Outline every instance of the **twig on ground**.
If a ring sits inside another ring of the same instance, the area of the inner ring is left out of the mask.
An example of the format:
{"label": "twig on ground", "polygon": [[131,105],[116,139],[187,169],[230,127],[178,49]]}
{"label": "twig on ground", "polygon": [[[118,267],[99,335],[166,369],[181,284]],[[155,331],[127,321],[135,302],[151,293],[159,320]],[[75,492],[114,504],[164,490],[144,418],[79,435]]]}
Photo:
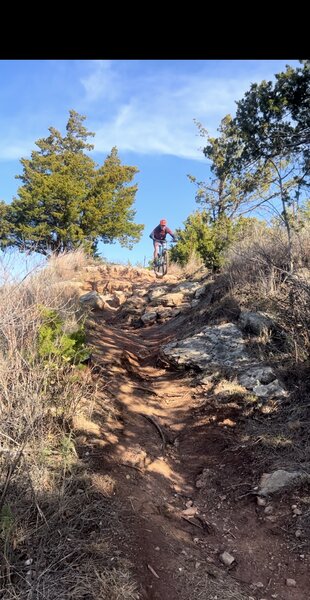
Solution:
{"label": "twig on ground", "polygon": [[141,473],[143,473],[143,470],[140,468],[134,465],[133,465],[126,463],[116,463],[120,466],[124,466],[127,467],[132,468],[140,472]]}
{"label": "twig on ground", "polygon": [[161,428],[154,418],[150,416],[143,413],[138,413],[146,419],[150,421],[155,427],[159,433],[161,437],[163,442],[163,446],[162,451],[163,449],[163,454],[165,454],[166,440],[163,432]]}
{"label": "twig on ground", "polygon": [[159,579],[160,578],[159,576],[154,569],[153,569],[151,565],[147,564],[148,569],[149,569],[154,576]]}
{"label": "twig on ground", "polygon": [[250,492],[247,492],[237,497],[237,501],[238,500],[250,495],[257,495],[256,492],[252,491],[248,491]]}
{"label": "twig on ground", "polygon": [[203,530],[204,528],[203,526],[199,524],[194,522],[187,517],[186,517],[182,515],[182,517],[181,518],[186,521],[190,523],[190,524],[195,526]]}
{"label": "twig on ground", "polygon": [[141,390],[148,393],[157,396],[155,397],[159,397],[161,395],[159,394],[150,388],[149,387],[145,387],[137,385],[130,381],[129,383],[130,387],[131,385],[134,389]]}

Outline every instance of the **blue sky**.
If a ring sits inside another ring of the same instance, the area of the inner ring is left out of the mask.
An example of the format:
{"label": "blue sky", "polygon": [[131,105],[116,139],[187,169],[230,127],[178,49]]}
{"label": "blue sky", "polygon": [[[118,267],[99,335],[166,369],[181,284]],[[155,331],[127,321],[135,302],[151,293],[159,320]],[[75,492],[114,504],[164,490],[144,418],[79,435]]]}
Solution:
{"label": "blue sky", "polygon": [[203,140],[199,136],[194,119],[200,122],[214,136],[221,120],[226,114],[235,112],[235,101],[240,100],[252,83],[273,79],[274,74],[284,70],[286,64],[300,66],[298,60],[282,60],[58,60],[0,60],[0,124],[1,128],[0,149],[0,199],[9,203],[16,194],[20,182],[14,176],[22,172],[20,158],[29,156],[38,138],[47,136],[49,126],[57,127],[64,134],[70,108],[86,116],[85,126],[96,134],[91,142],[95,145],[93,157],[100,165],[113,146],[117,146],[122,163],[138,167],[139,172],[135,179],[139,187],[135,204],[137,222],[145,225],[143,239],[130,251],[117,245],[99,245],[100,254],[109,260],[125,262],[129,259],[133,265],[151,259],[152,245],[149,234],[162,218],[166,218],[171,229],[181,227],[184,220],[197,206],[194,199],[195,188],[186,177],[188,173],[202,180],[207,179],[209,174],[208,164],[201,151]]}

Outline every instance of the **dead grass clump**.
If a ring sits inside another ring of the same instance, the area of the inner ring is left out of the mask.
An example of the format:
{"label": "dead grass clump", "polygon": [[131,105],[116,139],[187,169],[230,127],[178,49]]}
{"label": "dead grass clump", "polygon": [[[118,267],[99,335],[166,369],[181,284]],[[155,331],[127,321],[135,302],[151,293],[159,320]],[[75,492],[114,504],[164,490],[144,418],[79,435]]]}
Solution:
{"label": "dead grass clump", "polygon": [[183,594],[180,596],[186,600],[189,596],[194,599],[194,598],[216,600],[248,600],[251,592],[250,587],[247,592],[240,591],[240,584],[232,577],[228,575],[224,577],[221,569],[213,564],[207,564],[202,566],[193,574],[189,572],[187,574],[186,585]]}
{"label": "dead grass clump", "polygon": [[6,527],[2,529],[1,537],[4,542],[4,561],[0,570],[2,596],[3,600],[31,598],[43,598],[47,600],[86,600],[110,599],[117,600],[138,600],[137,587],[130,574],[130,565],[122,559],[112,543],[113,531],[116,527],[120,535],[126,535],[119,519],[118,509],[115,502],[94,491],[88,478],[76,472],[73,477],[54,489],[52,493],[38,492],[35,496],[35,502],[25,495],[16,481],[10,488],[7,498],[7,507],[14,505],[14,512],[7,509]]}
{"label": "dead grass clump", "polygon": [[82,596],[73,596],[84,600],[86,590],[90,594],[89,598],[93,598],[97,600],[105,600],[109,597],[109,600],[138,600],[139,596],[136,583],[132,581],[132,577],[129,572],[127,562],[123,561],[119,568],[101,568],[99,572],[95,570],[96,580],[89,580],[83,581],[84,590],[80,588],[80,593],[83,592]]}
{"label": "dead grass clump", "polygon": [[[305,360],[309,354],[310,344],[310,282],[309,259],[309,225],[293,236],[293,253],[296,270],[293,274],[289,274],[288,263],[288,247],[284,232],[276,228],[267,230],[256,237],[247,238],[231,248],[227,256],[227,271],[231,281],[232,292],[241,304],[251,310],[260,310],[270,314],[283,334],[278,340],[280,349],[290,355],[297,363]],[[278,341],[274,335],[274,342],[276,347]]]}
{"label": "dead grass clump", "polygon": [[[283,281],[289,270],[289,255],[287,238],[285,232],[281,229],[275,227],[261,231],[252,232],[251,237],[247,237],[232,245],[229,250],[226,257],[226,262],[227,270],[232,280],[233,285],[243,286],[255,284],[260,295],[272,294]],[[295,232],[293,236],[292,248],[295,271],[309,269],[309,263],[310,245],[309,241],[310,233],[310,225],[304,228],[299,232]]]}
{"label": "dead grass clump", "polygon": [[294,264],[296,270],[303,269],[310,269],[310,224],[308,221],[302,228],[299,232],[297,232],[294,238],[293,250],[294,252]]}
{"label": "dead grass clump", "polygon": [[81,248],[76,250],[62,253],[58,255],[54,255],[49,259],[46,270],[47,277],[52,277],[53,279],[66,280],[74,279],[83,271],[87,268],[98,266],[99,260],[87,255]]}
{"label": "dead grass clump", "polygon": [[209,313],[210,319],[210,323],[213,322],[219,323],[224,322],[233,322],[237,321],[241,311],[238,303],[234,297],[230,294],[226,294],[219,302],[214,303],[210,309]]}
{"label": "dead grass clump", "polygon": [[204,266],[204,262],[200,255],[195,252],[193,252],[189,257],[187,263],[184,265],[183,270],[185,276],[192,276],[203,268],[205,268]]}
{"label": "dead grass clump", "polygon": [[205,275],[206,271],[203,260],[201,258],[197,253],[192,253],[189,258],[186,264],[182,267],[179,263],[170,261],[168,268],[168,274],[175,276],[179,278],[187,278],[195,275],[203,270],[203,274]]}
{"label": "dead grass clump", "polygon": [[170,275],[174,276],[178,278],[182,278],[184,275],[184,271],[182,266],[177,263],[171,261],[168,267],[168,275]]}
{"label": "dead grass clump", "polygon": [[232,282],[232,285],[244,288],[255,285],[259,294],[263,296],[273,293],[281,281],[283,271],[288,271],[288,247],[283,233],[277,230],[272,232],[268,230],[264,232],[255,233],[249,238],[245,238],[232,245],[229,250],[226,257],[226,268]]}

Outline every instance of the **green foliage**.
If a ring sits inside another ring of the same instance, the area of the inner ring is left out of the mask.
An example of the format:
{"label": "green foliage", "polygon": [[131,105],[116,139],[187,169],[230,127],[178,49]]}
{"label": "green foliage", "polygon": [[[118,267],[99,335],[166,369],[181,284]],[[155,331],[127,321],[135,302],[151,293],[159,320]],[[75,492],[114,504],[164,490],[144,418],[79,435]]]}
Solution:
{"label": "green foliage", "polygon": [[239,174],[246,173],[250,167],[259,169],[263,166],[269,168],[269,177],[267,181],[268,197],[264,199],[266,209],[272,212],[285,228],[287,233],[289,270],[293,270],[294,266],[293,262],[292,243],[294,232],[298,229],[300,209],[305,201],[307,190],[310,184],[309,177],[309,162],[310,158],[309,143],[310,117],[310,70],[307,60],[301,68],[293,69],[287,65],[286,71],[278,74],[274,83],[263,81],[259,84],[253,84],[242,100],[237,103],[236,117],[233,122],[233,128],[238,129],[241,142],[238,156],[234,157],[233,166]]}
{"label": "green foliage", "polygon": [[9,207],[2,201],[0,201],[0,246],[3,250],[8,244],[8,238],[10,230],[10,225],[8,220],[9,214]]}
{"label": "green foliage", "polygon": [[224,218],[233,218],[255,201],[261,201],[265,189],[267,173],[267,167],[262,165],[253,172],[249,171],[241,175],[233,166],[239,155],[241,141],[238,129],[233,123],[231,116],[227,115],[222,121],[218,130],[221,134],[216,138],[210,137],[206,129],[198,122],[197,125],[201,136],[208,141],[203,150],[205,157],[211,161],[210,170],[213,175],[206,181],[199,181],[193,176],[187,176],[197,186],[196,199],[197,203],[207,210],[213,223]]}
{"label": "green foliage", "polygon": [[236,117],[232,123],[232,127],[238,130],[240,139],[239,155],[234,157],[233,166],[240,172],[247,172],[250,164],[257,169],[263,164],[269,168],[270,175],[267,182],[269,193],[274,205],[276,199],[280,199],[282,206],[282,219],[289,232],[290,227],[289,218],[290,207],[292,207],[292,213],[297,216],[298,209],[305,198],[305,191],[309,186],[309,161],[310,157],[309,144],[310,116],[310,73],[309,66],[306,62],[302,68],[294,69],[288,65],[285,72],[277,74],[275,83],[263,81],[259,84],[252,84],[250,89],[237,104]]}
{"label": "green foliage", "polygon": [[[100,168],[85,152],[93,149],[93,145],[86,142],[89,137],[95,135],[83,126],[84,117],[71,110],[64,137],[53,127],[49,128],[50,135],[35,142],[39,149],[32,152],[30,159],[21,159],[23,174],[16,177],[23,182],[18,191],[18,196],[5,210],[6,242],[0,227],[0,245],[3,249],[7,245],[16,246],[21,250],[35,251],[46,255],[74,249],[81,246],[91,253],[96,253],[99,240],[110,243],[116,240],[129,247],[140,239],[143,226],[134,223],[135,212],[132,207],[137,190],[137,185],[130,185],[138,169],[133,167],[122,165],[115,147]],[[5,208],[0,204],[0,216]]]}
{"label": "green foliage", "polygon": [[102,242],[110,243],[117,239],[122,246],[132,248],[134,243],[139,241],[144,226],[132,223],[136,213],[132,208],[137,190],[137,185],[128,186],[127,184],[132,181],[135,175],[139,170],[135,167],[123,166],[118,156],[117,149],[114,147],[104,162],[103,166],[98,169],[92,192],[93,194],[94,202],[88,204],[84,212],[83,227],[87,234],[88,238],[93,239],[96,230],[100,229]]}
{"label": "green foliage", "polygon": [[85,332],[83,326],[71,333],[63,333],[63,321],[57,311],[45,307],[41,307],[41,312],[42,322],[38,331],[38,353],[41,358],[49,360],[59,357],[64,361],[73,364],[78,364],[88,359],[90,355],[85,343]]}
{"label": "green foliage", "polygon": [[241,217],[235,220],[229,219],[224,215],[214,223],[206,211],[195,211],[184,221],[185,229],[176,231],[178,241],[172,248],[170,252],[171,260],[184,266],[189,260],[191,256],[197,254],[203,259],[205,266],[215,271],[219,269],[223,264],[226,251],[231,243],[248,235],[259,222],[257,219]]}
{"label": "green foliage", "polygon": [[287,67],[285,72],[276,75],[276,82],[263,81],[259,84],[252,84],[249,90],[237,104],[236,118],[232,119],[229,115],[223,119],[219,128],[220,136],[216,138],[210,137],[202,126],[198,124],[201,136],[207,138],[207,144],[204,148],[204,154],[211,162],[211,173],[215,174],[215,179],[200,183],[193,177],[189,177],[198,187],[196,201],[206,208],[214,223],[223,216],[232,218],[245,211],[263,209],[275,216],[287,230],[289,269],[293,270],[292,241],[294,232],[299,226],[299,219],[309,185],[309,163],[310,159],[309,142],[310,120],[310,74],[309,61],[302,61],[302,67],[295,69]]}
{"label": "green foliage", "polygon": [[274,83],[263,81],[259,84],[252,84],[250,89],[241,101],[237,102],[237,111],[234,123],[238,128],[245,143],[241,158],[243,162],[258,159],[297,155],[303,158],[305,166],[309,159],[310,95],[310,69],[306,61],[302,67],[294,68],[287,66],[286,71],[278,74]]}

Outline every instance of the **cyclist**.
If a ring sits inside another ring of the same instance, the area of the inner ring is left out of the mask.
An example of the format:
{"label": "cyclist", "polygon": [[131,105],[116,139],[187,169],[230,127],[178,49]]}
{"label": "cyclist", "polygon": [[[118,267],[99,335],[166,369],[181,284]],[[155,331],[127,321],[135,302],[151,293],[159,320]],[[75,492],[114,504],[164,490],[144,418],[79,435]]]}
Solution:
{"label": "cyclist", "polygon": [[158,250],[159,244],[165,240],[166,238],[167,233],[171,236],[173,241],[175,242],[176,240],[175,236],[171,229],[167,227],[167,220],[165,219],[161,219],[159,225],[156,226],[151,233],[149,237],[153,240],[154,252],[154,263],[156,264],[158,254]]}

